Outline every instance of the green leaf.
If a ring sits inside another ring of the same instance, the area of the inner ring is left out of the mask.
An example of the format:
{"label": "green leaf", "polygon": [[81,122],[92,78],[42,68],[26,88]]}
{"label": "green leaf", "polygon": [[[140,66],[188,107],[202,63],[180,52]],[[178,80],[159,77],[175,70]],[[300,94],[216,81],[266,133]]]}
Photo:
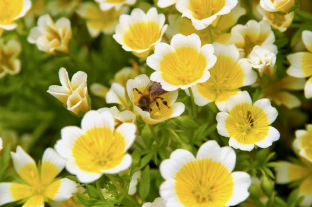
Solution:
{"label": "green leaf", "polygon": [[92,206],[99,200],[92,198],[90,198],[82,194],[78,193],[76,194],[81,204],[85,205],[86,206]]}
{"label": "green leaf", "polygon": [[269,198],[270,198],[274,190],[274,185],[272,180],[265,176],[264,176],[261,183],[261,188],[265,195]]}
{"label": "green leaf", "polygon": [[293,206],[293,205],[296,201],[299,195],[299,189],[296,189],[292,191],[288,197],[287,202],[288,206]]}
{"label": "green leaf", "polygon": [[186,115],[178,117],[178,121],[179,120],[181,125],[186,128],[190,129],[194,128],[198,128],[199,126],[194,120],[192,117]]}
{"label": "green leaf", "polygon": [[86,185],[87,191],[90,197],[93,198],[99,199],[99,194],[97,193],[99,193],[96,188],[92,185],[88,185],[87,186]]}
{"label": "green leaf", "polygon": [[148,125],[146,123],[145,125],[141,132],[142,140],[143,138],[144,143],[148,149],[150,149],[154,140],[153,140],[152,136],[153,136],[151,131]]}
{"label": "green leaf", "polygon": [[140,154],[138,150],[134,150],[132,154],[131,153],[132,161],[132,166],[139,166],[141,159],[141,158]]}
{"label": "green leaf", "polygon": [[73,181],[77,183],[79,183],[79,181],[76,176],[70,175],[66,176],[67,179],[68,177],[68,179]]}
{"label": "green leaf", "polygon": [[145,156],[142,158],[141,163],[140,169],[141,169],[147,165],[153,157],[154,152],[151,152],[149,153]]}
{"label": "green leaf", "polygon": [[148,165],[143,171],[141,175],[139,186],[139,194],[142,200],[144,201],[148,195],[150,190],[150,169]]}
{"label": "green leaf", "polygon": [[287,203],[281,198],[279,197],[275,197],[273,206],[276,207],[288,207]]}
{"label": "green leaf", "polygon": [[290,44],[291,47],[295,47],[293,46],[298,42],[301,37],[301,32],[302,34],[303,29],[299,28],[301,29],[299,29],[293,34]]}
{"label": "green leaf", "polygon": [[114,203],[113,203],[106,201],[98,201],[100,202],[96,202],[95,205],[91,206],[94,207],[114,207]]}
{"label": "green leaf", "polygon": [[260,150],[259,150],[256,155],[256,161],[257,159],[260,163],[264,162],[264,161],[267,157],[269,152],[269,148],[265,148]]}

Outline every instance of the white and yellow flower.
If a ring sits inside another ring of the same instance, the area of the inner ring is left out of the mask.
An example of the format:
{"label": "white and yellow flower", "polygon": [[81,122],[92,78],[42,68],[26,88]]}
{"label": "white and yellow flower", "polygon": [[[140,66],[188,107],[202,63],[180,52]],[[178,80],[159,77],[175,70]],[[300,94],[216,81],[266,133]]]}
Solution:
{"label": "white and yellow flower", "polygon": [[115,29],[116,24],[117,26],[119,16],[123,13],[123,9],[116,10],[113,8],[103,11],[94,3],[90,2],[85,2],[87,3],[82,3],[77,10],[77,12],[82,18],[86,19],[86,24],[91,37],[98,37],[101,32],[105,34],[110,34],[114,33]]}
{"label": "white and yellow flower", "polygon": [[116,106],[114,106],[110,108],[106,108],[106,107],[98,109],[97,111],[101,113],[101,112],[105,111],[109,111],[113,116],[115,120],[115,127],[118,127],[120,124],[125,123],[135,123],[136,117],[136,116],[132,111],[126,110],[120,112]]}
{"label": "white and yellow flower", "polygon": [[269,22],[273,29],[279,30],[281,32],[285,32],[292,22],[294,17],[294,12],[292,12],[282,15],[284,14],[274,13],[276,12],[265,11],[259,4],[257,8],[258,12],[264,17],[262,19],[265,21],[269,21]]}
{"label": "white and yellow flower", "polygon": [[51,148],[46,149],[43,155],[40,170],[36,165],[35,161],[20,147],[18,146],[15,154],[11,152],[11,154],[13,161],[14,167],[23,183],[0,183],[0,205],[16,201],[22,200],[26,203],[23,206],[33,207],[44,206],[44,201],[48,199],[56,201],[63,201],[69,199],[76,190],[76,183],[66,178],[59,179],[55,179],[58,174],[63,170],[66,161],[62,158]]}
{"label": "white and yellow flower", "polygon": [[130,104],[132,103],[129,103],[126,97],[126,90],[121,84],[117,83],[113,83],[111,86],[110,90],[107,93],[105,99],[106,99],[106,103],[112,104],[113,103],[119,104],[120,105],[124,108],[130,110]]}
{"label": "white and yellow flower", "polygon": [[295,135],[296,135],[296,139],[295,139],[293,144],[295,151],[296,151],[300,154],[299,155],[303,157],[309,161],[312,162],[312,144],[311,140],[312,134],[312,124],[308,124],[306,127],[306,130],[296,130]]}
{"label": "white and yellow flower", "polygon": [[304,92],[306,98],[311,98],[312,96],[312,32],[306,30],[302,32],[302,40],[308,52],[300,52],[293,54],[287,56],[287,60],[290,62],[290,66],[287,70],[286,72],[293,77],[302,78],[310,77],[306,83],[305,85]]}
{"label": "white and yellow flower", "polygon": [[60,18],[54,25],[54,23],[49,14],[45,14],[47,15],[40,16],[38,20],[38,26],[31,29],[30,33],[27,39],[28,43],[36,44],[39,50],[52,54],[55,54],[55,51],[63,52],[68,54],[68,43],[72,36],[72,32],[71,27],[70,20],[66,18]]}
{"label": "white and yellow flower", "polygon": [[265,10],[271,12],[279,12],[288,13],[291,8],[291,7],[295,5],[295,0],[260,0],[260,6]]}
{"label": "white and yellow flower", "polygon": [[164,25],[165,21],[165,17],[164,14],[158,14],[156,8],[152,7],[146,14],[140,9],[136,8],[132,10],[131,15],[124,14],[120,16],[119,21],[120,23],[117,25],[115,31],[117,33],[112,36],[120,45],[121,43],[123,50],[130,51],[137,56],[141,58],[147,57],[156,44],[160,42],[162,37],[164,33],[167,28],[167,25]]}
{"label": "white and yellow flower", "polygon": [[100,178],[104,173],[109,174],[116,174],[126,169],[130,166],[132,161],[131,157],[127,152],[127,151],[134,141],[136,128],[134,124],[130,123],[121,123],[115,130],[115,120],[112,114],[108,111],[99,112],[95,111],[89,111],[84,116],[81,123],[81,128],[74,126],[69,126],[62,129],[61,134],[62,139],[57,142],[55,146],[56,151],[63,157],[67,159],[66,166],[67,171],[77,176],[78,180],[83,183],[90,183]]}
{"label": "white and yellow flower", "polygon": [[158,0],[157,5],[157,6],[161,8],[165,8],[173,5],[176,4],[177,0]]}
{"label": "white and yellow flower", "polygon": [[[169,92],[163,91],[159,96],[156,92],[156,96],[152,94],[148,91],[148,87],[150,86],[151,82],[149,78],[144,74],[142,74],[133,79],[128,80],[127,85],[127,92],[130,99],[134,107],[135,113],[140,115],[145,123],[150,124],[155,124],[171,118],[180,116],[185,110],[185,105],[179,102],[175,102],[178,97],[178,90]],[[146,101],[146,98],[150,102],[147,107],[141,104]],[[145,99],[141,97],[147,96]],[[145,108],[149,107],[149,109]]]}
{"label": "white and yellow flower", "polygon": [[239,59],[239,52],[235,45],[224,46],[224,45],[218,43],[214,43],[215,54],[217,58],[216,64],[209,70],[211,77],[207,81],[202,83],[198,83],[191,88],[194,94],[194,100],[197,105],[202,106],[214,101],[218,107],[222,111],[226,110],[226,102],[231,95],[235,95],[239,92],[241,87],[253,84],[257,78],[257,74],[252,69],[250,65],[246,59]]}
{"label": "white and yellow flower", "polygon": [[14,0],[6,1],[2,0],[0,3],[0,37],[3,30],[10,30],[14,29],[18,26],[17,25],[14,21],[24,16],[31,7],[31,0]]}
{"label": "white and yellow flower", "polygon": [[255,45],[252,50],[248,56],[248,61],[252,67],[258,71],[260,76],[262,77],[264,72],[272,76],[274,72],[274,68],[276,60],[277,48],[275,45],[271,44],[266,44],[268,45],[258,46],[260,45]]}
{"label": "white and yellow flower", "polygon": [[164,90],[169,91],[173,91],[179,88],[186,89],[195,85],[195,84],[204,82],[208,80],[210,76],[209,69],[213,67],[217,59],[214,53],[214,49],[211,44],[207,44],[201,47],[201,41],[198,35],[194,34],[187,36],[181,34],[177,34],[172,39],[170,45],[164,43],[160,43],[155,46],[155,53],[147,58],[147,65],[156,71],[151,76],[152,81],[160,82]]}
{"label": "white and yellow flower", "polygon": [[160,166],[160,172],[165,181],[160,187],[160,195],[166,202],[166,206],[182,207],[225,206],[233,206],[243,201],[249,196],[248,189],[251,183],[251,179],[248,173],[242,172],[232,172],[236,162],[236,155],[233,149],[229,147],[220,147],[216,141],[208,141],[200,147],[195,158],[193,154],[186,150],[182,149],[178,149],[171,153],[170,158],[163,161]]}
{"label": "white and yellow flower", "polygon": [[[273,102],[277,105],[283,105],[290,109],[293,108],[298,107],[302,104],[301,103],[300,99],[296,96],[288,92],[288,90],[296,91],[303,90],[304,86],[306,80],[303,78],[296,78],[289,76],[287,76],[279,80],[275,78],[271,79],[266,83],[266,87],[263,87],[262,94],[261,92],[260,97],[265,98],[267,98]],[[262,87],[264,83],[260,82],[259,87]]]}
{"label": "white and yellow flower", "polygon": [[134,5],[136,2],[136,0],[94,0],[100,4],[100,6],[101,10],[105,11],[107,10],[111,10],[109,9],[115,8],[115,10],[120,10],[120,8],[124,5]]}
{"label": "white and yellow flower", "polygon": [[67,106],[67,109],[77,115],[81,112],[85,112],[89,110],[88,98],[87,81],[87,75],[85,72],[79,71],[73,75],[73,76],[70,82],[68,75],[68,74],[65,68],[61,68],[59,71],[59,76],[62,86],[52,85],[49,88],[47,92],[54,96],[55,97],[59,100],[65,105]]}
{"label": "white and yellow flower", "polygon": [[304,196],[304,197],[303,201],[299,204],[299,206],[304,207],[311,206],[312,204],[312,190],[311,186],[312,180],[312,163],[302,158],[301,160],[303,164],[302,165],[289,162],[285,161],[280,161],[279,163],[283,166],[277,167],[275,168],[276,174],[276,183],[279,184],[287,184],[293,182],[299,182],[299,188],[298,186],[299,193],[298,197]]}
{"label": "white and yellow flower", "polygon": [[277,118],[278,113],[276,109],[271,106],[269,99],[262,99],[258,100],[253,104],[248,92],[244,91],[243,92],[239,92],[235,95],[231,96],[226,103],[226,110],[218,113],[216,118],[218,123],[217,128],[219,134],[226,137],[230,137],[229,144],[232,148],[250,151],[255,147],[253,146],[256,145],[262,148],[266,148],[272,145],[273,142],[279,139],[280,133],[275,128],[269,125]]}
{"label": "white and yellow flower", "polygon": [[125,67],[123,68],[114,75],[114,79],[113,81],[120,84],[124,87],[126,88],[127,81],[130,79],[132,79],[139,75],[138,71],[131,67]]}
{"label": "white and yellow flower", "polygon": [[228,43],[233,43],[235,44],[237,48],[239,48],[241,53],[241,57],[247,57],[256,45],[261,46],[269,44],[273,44],[275,40],[275,37],[270,25],[268,21],[262,21],[258,22],[254,20],[250,20],[245,24],[247,25],[238,25],[234,26],[231,30],[231,36]]}
{"label": "white and yellow flower", "polygon": [[223,15],[228,13],[237,5],[238,1],[236,0],[213,0],[209,1],[205,0],[180,0],[176,2],[176,7],[179,12],[181,12],[183,17],[187,17],[191,20],[193,25],[197,30],[201,30],[207,28],[218,16]]}
{"label": "white and yellow flower", "polygon": [[151,203],[149,202],[143,204],[142,207],[166,207],[166,202],[160,197],[159,197],[155,199],[154,202]]}
{"label": "white and yellow flower", "polygon": [[242,8],[238,4],[230,13],[220,16],[214,20],[212,24],[213,28],[210,29],[213,38],[213,42],[210,35],[210,33],[205,30],[196,30],[192,24],[191,20],[185,17],[179,17],[181,16],[171,14],[168,18],[169,24],[168,28],[165,34],[170,40],[174,35],[179,33],[185,35],[190,35],[194,33],[200,37],[202,45],[214,42],[225,43],[227,42],[231,34],[227,32],[230,28],[236,24],[240,16],[244,15],[246,13],[246,9]]}
{"label": "white and yellow flower", "polygon": [[104,99],[105,99],[106,95],[109,90],[109,88],[99,83],[92,83],[90,87],[90,90],[93,95],[100,97]]}
{"label": "white and yellow flower", "polygon": [[8,41],[5,45],[0,39],[0,78],[1,78],[8,74],[14,75],[19,73],[21,69],[21,62],[18,58],[19,55],[21,51],[21,47],[20,43],[15,40],[12,40]]}

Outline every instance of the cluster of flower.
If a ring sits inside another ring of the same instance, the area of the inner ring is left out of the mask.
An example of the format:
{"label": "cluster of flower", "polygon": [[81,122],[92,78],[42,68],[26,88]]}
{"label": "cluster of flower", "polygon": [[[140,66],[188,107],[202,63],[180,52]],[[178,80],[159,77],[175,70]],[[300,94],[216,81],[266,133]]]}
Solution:
{"label": "cluster of flower", "polygon": [[[87,73],[80,71],[74,74],[70,80],[66,69],[62,67],[59,71],[59,79],[62,86],[50,85],[48,92],[59,100],[72,114],[82,118],[81,127],[73,126],[64,127],[61,131],[61,137],[53,148],[47,148],[38,167],[35,162],[19,145],[15,153],[11,152],[14,167],[19,177],[17,182],[0,182],[0,205],[20,200],[28,207],[43,206],[45,201],[51,200],[59,202],[66,201],[79,191],[77,183],[67,178],[55,179],[64,168],[71,174],[75,175],[78,183],[93,183],[105,175],[115,184],[114,178],[109,175],[121,173],[131,167],[133,158],[128,151],[135,141],[140,139],[143,135],[138,125],[140,121],[150,128],[156,141],[157,134],[152,127],[181,116],[186,113],[187,103],[180,99],[179,90],[183,90],[191,100],[191,117],[195,122],[200,114],[199,107],[205,107],[211,102],[216,105],[216,130],[219,135],[229,138],[227,146],[221,147],[216,140],[205,140],[199,147],[191,146],[177,135],[174,129],[167,129],[179,144],[170,149],[170,156],[163,159],[158,169],[164,181],[159,188],[160,197],[155,199],[154,203],[144,202],[144,198],[134,199],[134,203],[141,203],[143,207],[234,206],[248,199],[253,175],[242,170],[233,172],[236,162],[237,151],[250,151],[269,147],[280,138],[280,132],[270,125],[277,119],[278,111],[270,102],[292,108],[300,106],[301,100],[285,90],[304,90],[304,94],[307,99],[312,97],[312,32],[307,30],[302,31],[302,41],[308,52],[298,52],[287,56],[290,65],[282,79],[275,79],[277,57],[279,48],[275,45],[276,35],[284,32],[291,26],[297,6],[294,0],[265,0],[255,1],[254,11],[261,17],[260,21],[248,19],[244,25],[237,24],[239,18],[246,14],[246,10],[238,0],[159,0],[156,4],[158,8],[147,5],[132,9],[129,15],[130,6],[137,5],[135,0],[97,0],[85,2],[70,1],[63,5],[68,13],[74,12],[86,21],[87,30],[92,38],[96,38],[102,33],[110,35],[128,52],[139,58],[139,62],[144,63],[152,70],[150,77],[141,69],[126,68],[115,75],[114,81],[109,89],[102,85],[95,83],[90,86],[92,94],[105,98],[106,103],[119,105],[114,107],[91,110],[91,102],[87,86]],[[282,184],[302,179],[299,190],[302,206],[310,206],[312,202],[311,180],[312,158],[312,125],[308,125],[306,130],[297,130],[293,147],[305,166],[282,161],[276,168],[276,183]],[[54,23],[49,14],[39,16],[37,26],[30,30],[27,41],[37,46],[39,50],[55,56],[59,53],[69,54],[69,42],[72,37],[71,21],[63,16]],[[0,1],[0,35],[5,30],[11,30],[17,27],[15,20],[24,16],[31,7],[31,0]],[[0,77],[10,74],[18,74],[21,70],[21,61],[17,58],[21,52],[20,42],[12,39],[5,44],[0,37]],[[141,171],[137,170],[131,174],[132,179],[128,187],[128,196],[136,194],[136,186],[141,176]],[[252,98],[245,86],[262,89],[261,94]],[[51,3],[51,8],[60,6],[56,1]],[[2,148],[2,141],[0,137],[0,151]],[[30,14],[35,14],[36,10],[31,10]]]}

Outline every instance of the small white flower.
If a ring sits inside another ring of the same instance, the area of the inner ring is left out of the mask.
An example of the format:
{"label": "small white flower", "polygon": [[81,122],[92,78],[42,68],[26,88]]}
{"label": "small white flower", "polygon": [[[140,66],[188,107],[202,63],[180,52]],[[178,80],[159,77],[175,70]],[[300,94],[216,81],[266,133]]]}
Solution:
{"label": "small white flower", "polygon": [[66,18],[60,18],[54,25],[54,23],[49,14],[45,14],[47,15],[40,16],[38,20],[38,26],[31,29],[30,33],[27,39],[29,43],[36,44],[39,50],[52,54],[55,54],[55,51],[59,51],[61,52],[68,53],[68,43],[72,36],[72,32],[71,27],[70,20]]}
{"label": "small white flower", "polygon": [[165,200],[160,197],[157,198],[153,201],[155,202],[149,203],[151,202],[144,203],[142,207],[166,207],[166,203]]}
{"label": "small white flower", "polygon": [[277,48],[276,46],[272,44],[262,46],[256,45],[250,53],[248,57],[248,60],[251,66],[257,70],[258,70],[261,77],[264,73],[270,74],[268,75],[273,75],[274,70],[274,66],[276,61]]}
{"label": "small white flower", "polygon": [[68,74],[65,68],[61,68],[59,71],[59,76],[62,86],[53,85],[49,87],[48,92],[59,100],[65,105],[66,105],[68,110],[78,115],[80,111],[85,112],[89,110],[88,100],[87,79],[87,75],[85,72],[79,71],[73,75],[73,76],[70,82],[68,75]]}
{"label": "small white flower", "polygon": [[100,4],[100,6],[101,10],[105,11],[107,10],[111,10],[109,9],[115,8],[115,10],[119,10],[123,5],[134,5],[136,2],[136,0],[94,0]]}
{"label": "small white flower", "polygon": [[260,0],[260,4],[263,9],[270,12],[282,12],[287,13],[290,9],[291,7],[295,5],[295,0]]}
{"label": "small white flower", "polygon": [[8,74],[14,75],[19,73],[21,69],[21,62],[18,58],[19,55],[21,51],[21,47],[20,43],[15,40],[12,40],[8,41],[5,45],[0,39],[0,78],[3,77]]}
{"label": "small white flower", "polygon": [[158,0],[157,5],[157,6],[161,8],[165,8],[173,5],[178,1],[176,0]]}
{"label": "small white flower", "polygon": [[128,194],[130,195],[134,195],[136,193],[138,181],[140,180],[141,172],[142,171],[139,171],[135,172],[132,176],[129,186]]}

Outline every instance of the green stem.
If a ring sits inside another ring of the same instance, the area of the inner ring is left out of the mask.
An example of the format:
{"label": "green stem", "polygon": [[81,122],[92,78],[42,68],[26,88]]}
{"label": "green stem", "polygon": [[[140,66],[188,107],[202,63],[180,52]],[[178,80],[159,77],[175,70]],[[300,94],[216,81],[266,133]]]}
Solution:
{"label": "green stem", "polygon": [[98,191],[99,197],[100,195],[101,200],[105,200],[103,195],[102,192],[102,191],[100,187],[99,180],[97,180],[96,183],[96,187]]}
{"label": "green stem", "polygon": [[197,112],[196,105],[194,100],[194,96],[193,92],[191,88],[189,88],[189,92],[191,97],[192,106],[193,114],[192,114],[194,119],[195,118],[197,117]]}
{"label": "green stem", "polygon": [[175,131],[170,128],[167,128],[167,129],[177,140],[180,144],[183,144],[182,140],[180,138],[176,133]]}
{"label": "green stem", "polygon": [[156,134],[154,129],[151,125],[147,124],[149,128],[152,133],[152,135],[154,138],[157,144],[158,142],[159,144],[159,140],[157,135]]}
{"label": "green stem", "polygon": [[118,190],[119,191],[123,194],[126,199],[134,205],[132,206],[138,207],[142,206],[132,197],[119,185],[112,175],[110,175],[106,174],[106,175]]}
{"label": "green stem", "polygon": [[209,35],[210,35],[211,43],[215,42],[214,41],[213,35],[212,34],[211,29],[212,28],[208,27]]}

